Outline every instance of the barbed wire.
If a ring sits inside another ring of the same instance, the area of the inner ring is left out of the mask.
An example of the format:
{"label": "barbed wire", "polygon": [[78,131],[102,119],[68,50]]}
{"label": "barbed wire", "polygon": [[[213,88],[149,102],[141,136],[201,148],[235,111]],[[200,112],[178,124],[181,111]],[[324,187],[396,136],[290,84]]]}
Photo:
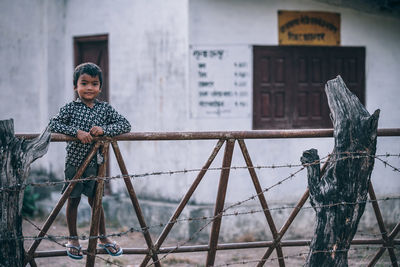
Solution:
{"label": "barbed wire", "polygon": [[[57,235],[45,234],[49,237],[23,236],[17,239],[28,240],[48,240],[62,239],[66,240],[71,239],[87,240],[97,238],[120,237],[135,232],[139,233],[143,233],[151,229],[156,228],[161,228],[171,224],[187,222],[210,220],[213,220],[219,216],[211,216],[191,217],[179,219],[170,222],[164,223],[160,223],[149,226],[144,229],[139,228],[131,227],[127,230],[115,233],[104,235],[91,236],[83,235],[78,236],[74,237],[61,235]],[[277,211],[289,209],[294,209],[298,206],[283,206],[285,207],[280,207],[264,209],[260,209],[241,212],[225,213],[218,217],[228,217],[260,213],[267,211]],[[400,199],[400,195],[393,197],[387,197],[375,200],[370,200],[355,202],[341,202],[324,205],[316,206],[316,208],[322,208],[338,206],[353,205],[376,202],[392,200],[396,200]],[[361,232],[356,232],[361,236],[381,236],[383,233],[377,234],[365,234]],[[303,206],[301,210],[309,209],[313,209],[313,206]],[[18,238],[6,238],[1,240],[13,240]],[[29,220],[25,216],[24,219]],[[40,228],[36,226],[37,229],[41,229]]]}
{"label": "barbed wire", "polygon": [[264,169],[268,168],[272,169],[279,168],[292,168],[297,166],[301,166],[301,164],[293,165],[295,164],[289,164],[285,165],[277,165],[255,166],[251,167],[243,166],[219,167],[204,168],[188,169],[173,171],[160,171],[148,173],[136,174],[119,175],[106,177],[96,177],[94,176],[86,178],[80,178],[72,180],[52,182],[48,181],[38,183],[32,182],[33,183],[18,184],[7,187],[1,187],[0,191],[19,191],[29,186],[39,187],[52,186],[62,185],[68,183],[73,183],[97,180],[109,181],[110,180],[117,179],[132,178],[130,179],[138,178],[142,178],[151,176],[170,175],[184,173],[196,172],[205,171],[227,170],[228,169],[232,170],[245,169]]}
{"label": "barbed wire", "polygon": [[[89,251],[85,251],[85,254],[88,255],[93,256],[99,259],[104,261],[108,264],[115,265],[121,267],[125,267],[122,265],[120,265],[113,262],[98,255],[98,254],[87,252]],[[49,240],[53,242],[62,247],[65,249],[65,245],[58,242],[52,237],[54,236],[48,235],[46,232],[46,236],[47,235]],[[41,232],[42,232],[42,229],[33,222],[27,218],[26,217],[22,218],[31,224],[31,225]],[[69,239],[74,239],[70,237]]]}
{"label": "barbed wire", "polygon": [[[293,177],[299,172],[306,167],[302,167],[302,168],[298,170],[298,171],[283,179],[269,187],[265,188],[260,194],[264,192],[266,192],[274,187],[281,184],[285,181]],[[223,212],[222,213],[230,208],[240,205],[246,202],[255,198],[258,194],[256,195],[254,195],[242,201],[237,202],[232,205],[225,208]],[[174,220],[176,221],[165,223],[167,224],[161,223],[156,226],[158,227],[162,227],[166,225],[172,223],[174,223],[178,220]],[[136,231],[135,228],[132,228],[127,231],[125,231],[126,233],[134,231]],[[140,232],[148,231],[147,230],[151,227],[146,227],[145,229],[141,229]],[[97,238],[100,236],[94,236],[91,238]],[[211,219],[217,216],[212,216],[214,217],[210,217]],[[85,235],[84,237],[81,237],[86,239]],[[120,233],[116,235],[118,236]],[[187,219],[188,221],[190,220],[188,219]]]}
{"label": "barbed wire", "polygon": [[[223,214],[227,210],[231,208],[242,204],[253,199],[258,195],[268,191],[269,190],[281,184],[285,181],[292,178],[298,173],[305,168],[306,168],[304,165],[303,167],[299,169],[299,170],[292,174],[269,187],[266,188],[256,195],[254,195],[242,201],[240,201],[229,206],[223,210],[220,214]],[[222,216],[220,215],[216,215],[218,216],[211,217],[211,222],[216,218]],[[145,227],[147,228],[141,230],[141,231],[145,231],[149,229],[149,227]],[[100,236],[94,236],[90,238],[97,238]],[[134,228],[131,228],[128,232]],[[173,222],[168,222],[171,223],[175,223]],[[163,223],[159,224],[162,225],[163,225]],[[165,224],[166,225],[169,223]]]}
{"label": "barbed wire", "polygon": [[[265,188],[259,193],[251,196],[244,200],[235,203],[227,207],[221,212],[222,216],[226,216],[239,215],[238,211],[232,214],[223,215],[226,211],[232,208],[243,204],[251,200],[253,200],[260,195],[265,193],[275,187],[292,178],[308,166],[322,163],[320,159],[316,161],[308,164],[304,164],[304,166],[295,172],[291,174],[287,177],[281,180],[269,187]],[[161,223],[154,227],[163,227],[169,224],[185,221],[191,221],[196,220],[193,218],[189,218],[187,219],[183,219],[177,220],[167,223]],[[332,207],[336,205],[352,205],[364,203],[366,202],[364,201],[360,202],[348,203],[343,202],[326,205],[323,207]],[[133,228],[125,232],[128,233],[134,231],[142,231],[140,232],[146,231],[152,227],[150,226],[145,229],[137,230]],[[259,210],[257,211],[253,211],[241,213],[239,214],[251,214],[257,212],[264,212],[267,210]],[[329,154],[322,159],[327,158],[331,162],[330,158],[332,154]],[[394,155],[386,153],[384,156],[387,157]],[[206,219],[214,219],[218,216],[209,217]],[[311,206],[309,207],[302,207],[302,209],[312,208]],[[352,153],[346,152],[340,154],[350,154]],[[278,210],[285,209],[283,208],[275,208]],[[397,154],[393,156],[400,156],[400,154]],[[389,198],[384,199],[389,201]],[[368,201],[373,202],[372,199]],[[295,206],[290,208],[296,208]],[[204,220],[204,217],[200,218]],[[351,155],[347,157],[352,157]],[[357,152],[358,154],[361,152]],[[343,160],[343,158],[340,159]],[[246,168],[248,167],[243,167]]]}
{"label": "barbed wire", "polygon": [[[253,213],[258,212],[262,212],[265,210],[260,210],[256,211],[244,212],[240,213],[236,212],[231,214],[219,214],[215,216],[211,217],[207,217],[189,218],[185,219],[191,221],[196,219],[209,220],[201,227],[188,239],[182,243],[178,243],[177,246],[164,255],[158,260],[160,261],[164,260],[166,257],[194,239],[196,235],[203,231],[207,226],[217,218],[224,216],[228,216]],[[328,205],[324,205],[320,207],[329,207],[343,205],[353,205],[368,202],[386,201],[392,199],[400,199],[400,196],[393,198],[386,197],[388,198],[358,202],[345,202],[333,203]],[[98,238],[116,236],[121,236],[132,231],[133,227],[130,230],[118,233],[116,233],[104,236],[92,236],[87,238]],[[286,206],[286,207],[267,209],[270,210],[276,210],[280,209],[297,208],[294,206],[290,207]],[[70,237],[68,236],[59,236],[59,237],[67,239]],[[52,242],[56,236],[48,236],[52,239]],[[112,264],[114,264],[106,259],[102,259]],[[147,266],[152,266],[156,262],[154,262]],[[86,239],[86,236],[82,236],[82,239]],[[312,208],[311,206],[302,208]],[[174,223],[178,221],[177,221],[169,223]],[[41,228],[37,227],[39,230]],[[116,266],[121,266],[120,264]],[[222,265],[225,266],[227,265]]]}
{"label": "barbed wire", "polygon": [[[74,183],[95,180],[99,180],[108,181],[116,179],[120,179],[131,178],[129,179],[142,178],[152,176],[169,175],[205,171],[217,171],[231,169],[229,170],[250,169],[267,169],[290,168],[304,166],[301,164],[293,164],[287,163],[289,164],[273,165],[275,164],[270,165],[244,166],[216,167],[187,169],[171,171],[162,171],[150,172],[139,174],[133,174],[99,177],[78,178],[78,179],[59,181],[47,181],[38,183],[34,182],[0,187],[0,192],[5,191],[17,191],[24,190],[27,186],[40,187],[63,185],[67,183]],[[372,157],[377,159],[387,166],[391,167],[393,171],[400,172],[400,169],[380,158],[385,157],[400,157],[400,154],[392,154],[388,153],[377,155],[372,155],[362,151],[357,152],[351,152],[331,153],[312,164],[306,165],[308,166],[320,164],[327,162],[332,163],[349,159],[358,159],[368,157]],[[344,155],[348,155],[337,159],[329,159],[325,161],[323,160],[335,155],[339,156]]]}
{"label": "barbed wire", "polygon": [[[42,232],[42,229],[36,225],[36,224],[26,217],[24,217],[22,218],[33,226],[39,231]],[[45,234],[49,237],[45,238],[47,239],[63,247],[64,247],[64,245],[56,241],[56,238],[52,237],[54,236],[48,235],[47,233]],[[23,236],[22,238],[25,240],[25,239]]]}
{"label": "barbed wire", "polygon": [[[72,180],[52,182],[48,181],[39,183],[33,183],[17,184],[9,187],[10,189],[15,188],[20,188],[30,186],[35,186],[39,187],[42,186],[49,186],[62,185],[66,183],[72,183],[89,181],[96,180],[101,180],[106,181],[114,179],[129,178],[141,178],[150,176],[169,175],[184,173],[205,171],[228,170],[228,169],[232,170],[245,169],[264,169],[268,168],[272,169],[281,168],[290,168],[302,166],[302,164],[294,164],[276,165],[260,165],[251,167],[245,166],[216,167],[188,169],[172,171],[164,171],[150,172],[139,174],[133,174],[121,175],[105,177],[96,177],[94,176],[86,178],[80,178]],[[0,192],[8,189],[5,187],[0,188]],[[325,158],[329,156],[323,157]]]}
{"label": "barbed wire", "polygon": [[398,168],[397,168],[388,162],[381,159],[382,158],[377,157],[376,159],[380,161],[384,164],[385,167],[388,166],[392,168],[394,170],[392,171],[400,172],[400,169]]}
{"label": "barbed wire", "polygon": [[[224,212],[227,210],[251,200],[255,199],[259,195],[263,194],[272,188],[276,186],[281,184],[285,181],[292,178],[298,173],[304,169],[309,166],[316,165],[316,164],[320,165],[321,161],[322,160],[315,160],[317,161],[310,163],[304,164],[302,165],[304,166],[294,173],[271,186],[262,190],[261,192],[246,199],[242,201],[240,201],[232,205],[231,205],[224,209],[218,214],[211,219],[205,224],[196,231],[188,240],[181,244],[177,243],[179,244],[173,249],[158,260],[158,262],[161,261],[167,257],[167,256],[175,251],[192,240],[193,240],[195,236],[203,230],[212,222],[217,218],[222,217]],[[331,158],[331,154],[327,156],[325,156],[329,159],[326,161],[332,161]],[[152,263],[147,266],[151,266],[154,265],[157,261]],[[340,202],[341,205],[345,204],[345,202]],[[357,159],[361,156],[357,155],[356,157]],[[352,158],[355,156],[348,156]],[[369,157],[368,155],[365,157]],[[332,204],[329,205],[332,206]]]}
{"label": "barbed wire", "polygon": [[[242,204],[250,200],[254,199],[258,196],[265,193],[266,192],[272,188],[291,178],[292,178],[298,173],[304,169],[309,166],[316,165],[320,165],[321,161],[322,160],[315,160],[317,161],[311,163],[305,164],[302,165],[304,166],[294,173],[280,181],[268,188],[263,189],[261,192],[246,199],[229,206],[221,211],[220,213],[215,216],[208,222],[191,236],[187,241],[182,244],[178,244],[176,247],[161,258],[157,261],[160,261],[164,259],[171,253],[172,253],[190,241],[199,233],[203,230],[212,222],[217,218],[222,217],[225,212],[229,209]],[[335,203],[326,205],[322,205],[326,207],[331,207],[339,205],[344,205],[348,203],[344,202],[341,202],[339,203]],[[325,157],[328,158],[327,162],[332,162],[331,157],[332,153]],[[357,155],[355,158],[359,158],[361,156]],[[152,266],[155,262],[151,263],[153,264],[151,264],[147,266]],[[354,157],[355,156],[350,156],[348,157],[354,158]],[[366,155],[366,157],[370,157],[370,155]],[[346,152],[346,154],[351,154],[348,152]],[[347,204],[351,204],[353,203],[349,203]],[[294,208],[298,208],[297,206]],[[249,213],[253,213],[255,212],[251,212]],[[342,157],[341,160],[343,159]],[[366,201],[361,201],[364,202]]]}
{"label": "barbed wire", "polygon": [[[252,210],[247,212],[237,212],[230,214],[223,214],[228,210],[232,208],[243,204],[251,200],[253,200],[260,195],[266,192],[288,180],[294,177],[298,173],[308,166],[316,164],[319,164],[320,160],[315,161],[315,162],[307,164],[294,173],[272,185],[272,186],[265,188],[259,193],[251,196],[244,200],[235,203],[227,207],[221,212],[223,216],[229,216],[247,214],[251,214],[259,212],[264,212],[267,210],[255,210],[257,211]],[[143,232],[156,227],[163,227],[169,224],[173,224],[177,222],[192,221],[196,220],[196,218],[188,218],[186,219],[181,219],[166,223],[161,223],[154,226],[150,226],[145,229],[139,229],[131,228],[127,231],[115,234],[109,236],[120,236],[128,233],[135,232]],[[346,202],[336,203],[331,204],[318,207],[315,208],[331,207],[339,205],[349,205],[362,204],[366,202],[366,201],[359,202],[347,203]],[[280,210],[288,208],[298,208],[296,207],[283,207],[285,208],[279,207],[281,208],[269,209],[270,210]],[[207,219],[214,219],[219,215],[211,217],[201,217],[202,220]],[[300,209],[305,209],[312,208],[311,206],[307,207],[303,207]],[[387,198],[380,200],[396,199],[392,198],[387,197]],[[372,200],[368,200],[368,202],[375,202]],[[390,156],[389,154],[385,154],[386,157]],[[328,154],[327,158],[331,157]],[[97,238],[96,236],[92,238]]]}
{"label": "barbed wire", "polygon": [[[210,217],[203,219],[206,220],[210,218],[208,222],[207,222],[195,232],[191,235],[189,239],[182,243],[178,243],[175,247],[164,255],[157,261],[152,262],[151,264],[147,265],[147,267],[154,265],[156,262],[160,262],[165,259],[168,255],[174,252],[180,248],[181,247],[188,243],[192,240],[209,225],[216,219],[224,216],[223,214],[224,210],[218,214],[212,217]],[[351,203],[349,202],[345,202],[335,203],[327,205],[323,205],[320,207],[331,207],[341,205],[346,205],[363,203],[366,201],[363,201],[358,203],[356,202]],[[252,211],[250,212],[244,213],[242,214],[254,213],[256,212]],[[239,215],[239,213],[235,213],[232,215]],[[263,213],[264,210],[259,211]],[[376,200],[372,201],[370,202],[375,202]],[[397,198],[400,199],[400,196]],[[312,208],[311,206],[308,208]],[[295,207],[293,208],[298,208],[296,207]]]}
{"label": "barbed wire", "polygon": [[[273,211],[298,208],[297,206],[288,206],[272,208],[264,209],[253,210],[242,212],[225,213],[226,211],[234,207],[241,205],[247,201],[255,199],[259,194],[251,196],[244,200],[235,203],[227,207],[219,214],[215,216],[211,216],[193,217],[178,219],[170,222],[165,223],[161,223],[146,227],[145,229],[136,228],[132,227],[128,230],[117,233],[110,234],[106,235],[90,236],[82,235],[77,238],[83,240],[94,238],[115,237],[120,237],[127,234],[135,232],[144,232],[149,230],[153,228],[159,228],[164,227],[169,224],[172,224],[184,222],[190,222],[200,220],[209,220],[213,221],[215,218],[220,217],[237,216],[242,215],[259,213],[267,211]],[[395,196],[393,197],[387,197],[375,200],[370,200],[354,202],[343,202],[333,203],[325,205],[316,206],[315,208],[325,208],[343,205],[354,205],[382,201],[395,200],[400,199],[400,196]],[[48,238],[44,237],[36,237],[30,236],[20,237],[27,240],[32,239],[53,239],[57,238],[62,239],[69,239],[69,236],[60,236],[48,235]],[[290,178],[294,177],[295,174],[291,174],[291,175],[273,185],[269,187],[264,189],[260,194],[266,192],[272,188],[276,186],[281,184],[286,180]],[[303,206],[300,210],[310,209],[314,208],[311,206]]]}
{"label": "barbed wire", "polygon": [[156,261],[154,261],[150,264],[146,266],[148,267],[154,265],[156,264],[154,263],[160,262],[165,259],[172,253],[173,253],[181,247],[185,245],[191,241],[201,232],[216,219],[218,215],[213,219],[211,219],[207,222],[195,232],[191,235],[189,239],[188,239],[184,242],[180,244],[178,241],[177,245],[174,248],[165,254],[160,258]]}
{"label": "barbed wire", "polygon": [[[76,238],[85,239],[121,236],[134,232],[143,232],[155,227],[163,227],[169,224],[174,223],[187,221],[202,220],[206,222],[203,226],[198,229],[189,239],[182,243],[178,242],[177,246],[164,255],[159,261],[163,260],[169,255],[184,245],[191,241],[211,223],[216,219],[225,216],[234,216],[264,212],[267,210],[278,210],[298,208],[297,206],[290,206],[256,210],[240,212],[226,213],[228,210],[241,205],[255,198],[288,180],[293,178],[300,172],[309,166],[316,165],[327,162],[335,162],[351,158],[353,159],[357,159],[365,157],[373,157],[379,159],[385,166],[389,166],[395,171],[400,172],[400,170],[385,160],[381,159],[381,157],[400,157],[400,154],[391,154],[387,153],[383,155],[370,155],[365,152],[346,152],[340,153],[329,154],[325,157],[314,162],[302,165],[298,164],[274,165],[257,166],[249,167],[237,167],[233,166],[229,167],[223,167],[202,169],[180,170],[176,171],[158,172],[129,175],[122,175],[110,177],[98,177],[79,179],[70,182],[76,182],[88,180],[99,179],[107,180],[127,177],[131,178],[144,177],[156,175],[183,173],[206,170],[240,169],[285,168],[302,167],[293,173],[269,187],[265,188],[257,194],[251,196],[244,200],[235,203],[225,208],[218,214],[214,216],[193,218],[185,218],[165,223],[161,223],[156,225],[150,226],[145,229],[131,228],[129,230],[108,235],[94,236],[81,236]],[[331,207],[342,205],[352,205],[363,204],[367,202],[384,201],[394,199],[400,199],[400,195],[395,197],[389,197],[381,199],[355,202],[339,202],[321,206],[318,208]],[[59,238],[68,239],[72,238],[68,236],[55,236],[47,234],[47,237],[32,237],[32,239],[48,239],[64,247],[64,246],[55,240]],[[23,185],[26,186],[31,185],[33,186],[46,184],[64,184],[66,181],[60,182],[34,183]],[[117,266],[122,266],[105,259],[98,257],[110,264],[113,264]],[[330,158],[332,155],[345,156],[335,159]],[[300,209],[308,209],[313,208],[312,206],[307,206]],[[31,237],[19,237],[24,239],[28,239]],[[3,187],[0,191],[8,190]],[[41,229],[37,226],[35,227],[41,231]],[[322,161],[326,158],[329,158],[325,161]],[[155,262],[149,265],[149,266],[154,264]]]}
{"label": "barbed wire", "polygon": [[[207,226],[217,218],[220,217],[225,216],[220,213],[221,214],[219,214],[215,216],[206,218],[208,221],[201,227],[188,239],[185,242],[181,243],[178,242],[177,246],[164,255],[158,260],[159,262],[165,259],[172,253],[179,249],[179,248],[183,246],[194,239],[196,235],[203,231]],[[338,203],[334,203],[329,205],[323,205],[326,206],[349,205],[359,204],[361,202],[357,202],[347,203],[342,202]],[[116,264],[106,259],[104,259],[96,255],[95,256],[105,261],[110,264],[112,264],[117,266],[121,266],[123,265]],[[122,231],[121,233],[108,235],[111,236],[122,236]],[[100,238],[105,236],[93,236],[91,237],[87,237],[90,238]],[[385,199],[373,200],[376,201],[385,200],[389,200],[389,198],[383,198]],[[333,252],[331,251],[320,251],[317,253],[326,252]],[[157,261],[156,262],[152,262],[149,266],[150,266],[154,265]],[[287,258],[292,256],[286,256],[283,258]],[[262,262],[259,260],[255,261],[253,262]],[[221,266],[230,266],[226,264],[224,265]],[[396,199],[400,199],[400,196],[396,198]],[[40,230],[40,228],[36,226],[36,228]],[[233,214],[238,216],[238,213]],[[205,218],[200,218],[204,221]],[[249,261],[245,262],[248,263],[252,263]],[[307,208],[313,208],[311,207],[304,207]],[[64,238],[68,238],[66,235]],[[285,208],[290,208],[288,207],[282,207]],[[302,253],[305,254],[309,254],[307,253]],[[124,232],[128,232],[130,231],[126,231]],[[254,213],[253,210],[252,213]],[[338,252],[337,249],[336,252]],[[374,201],[369,201],[372,202]]]}
{"label": "barbed wire", "polygon": [[[255,263],[258,263],[277,260],[282,259],[288,259],[294,257],[301,257],[304,255],[308,255],[310,252],[308,251],[309,252],[300,253],[293,255],[289,255],[281,257],[271,258],[265,260],[261,259],[254,260],[248,261],[243,261],[239,262],[239,264]],[[168,252],[162,257],[157,261],[153,262],[145,267],[153,266],[156,262],[160,262],[165,259],[169,255],[190,241],[193,237],[193,236],[197,234],[206,228],[212,221],[211,221],[207,223],[195,233],[193,235],[189,240],[181,244],[178,243],[178,245],[170,251]],[[313,254],[322,253],[330,253],[347,252],[352,249],[356,251],[356,248],[348,248],[350,249],[340,250],[320,250],[311,252]],[[228,263],[221,265],[214,265],[212,266],[217,267],[228,266],[238,264],[238,261],[234,263]],[[391,248],[396,249],[396,247],[395,246],[391,247],[387,246],[379,246],[385,248]]]}

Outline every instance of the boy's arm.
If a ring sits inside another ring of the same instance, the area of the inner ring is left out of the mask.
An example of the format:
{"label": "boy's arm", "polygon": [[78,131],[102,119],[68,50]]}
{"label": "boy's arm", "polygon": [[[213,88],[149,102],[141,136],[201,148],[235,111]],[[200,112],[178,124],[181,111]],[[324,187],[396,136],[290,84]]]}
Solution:
{"label": "boy's arm", "polygon": [[130,132],[131,128],[131,126],[128,120],[117,112],[116,110],[109,105],[108,104],[107,124],[105,125],[100,126],[103,130],[104,135],[107,136],[114,136],[129,132]]}
{"label": "boy's arm", "polygon": [[71,113],[72,106],[69,103],[61,108],[58,114],[50,120],[49,126],[51,131],[53,132],[60,133],[76,137],[77,135],[78,128],[70,125]]}

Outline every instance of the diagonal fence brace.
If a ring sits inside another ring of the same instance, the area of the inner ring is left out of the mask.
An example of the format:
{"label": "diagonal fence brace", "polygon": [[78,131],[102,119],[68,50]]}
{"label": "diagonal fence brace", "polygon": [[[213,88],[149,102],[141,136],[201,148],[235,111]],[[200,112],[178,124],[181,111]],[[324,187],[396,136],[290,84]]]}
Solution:
{"label": "diagonal fence brace", "polygon": [[[208,169],[214,160],[221,148],[225,140],[220,139],[214,148],[206,163],[204,165],[184,197],[182,199],[166,226],[165,226],[155,244],[155,249],[159,249],[172,229],[187,203],[206,173]],[[148,254],[142,262],[141,266],[145,266],[151,258]]]}
{"label": "diagonal fence brace", "polygon": [[[104,187],[104,179],[98,179],[96,183],[96,191],[95,196],[93,202],[91,224],[90,231],[90,235],[89,242],[87,250],[87,256],[86,267],[93,267],[95,263],[96,251],[97,242],[97,238],[93,238],[94,236],[98,236],[99,232],[99,225],[101,218],[102,199]],[[98,177],[106,177],[106,167],[108,160],[109,141],[104,143],[102,150],[102,154],[104,159],[103,163],[99,166]]]}
{"label": "diagonal fence brace", "polygon": [[[75,182],[71,182],[65,191],[57,204],[48,217],[36,239],[32,244],[26,254],[25,266],[29,262],[31,266],[35,266],[33,255],[35,251],[39,245],[41,241],[41,237],[44,237],[52,224],[71,193],[74,188],[76,184]],[[72,181],[80,178],[89,164],[92,159],[96,154],[102,142],[96,142],[95,144],[82,164],[77,171],[75,175],[71,180]]]}
{"label": "diagonal fence brace", "polygon": [[[273,245],[270,247],[268,249],[260,261],[257,265],[257,267],[263,267],[265,263],[268,258],[272,253],[275,248],[276,248],[280,241],[299,212],[307,200],[310,194],[308,187],[305,192],[299,201],[282,228],[279,231],[277,239],[275,239]],[[330,157],[329,157],[321,169],[320,176],[322,176],[326,170]]]}
{"label": "diagonal fence brace", "polygon": [[159,262],[157,254],[150,235],[138,200],[134,189],[128,174],[128,172],[124,161],[118,145],[116,141],[113,141],[112,144],[115,156],[119,165],[121,172],[124,177],[124,181],[130,197],[132,204],[134,208],[145,239],[146,243],[148,247],[155,266],[161,266]]}
{"label": "diagonal fence brace", "polygon": [[[369,190],[368,188],[370,198],[378,224],[382,236],[382,240],[385,242],[384,244],[375,255],[368,265],[369,266],[374,266],[383,254],[387,247],[392,266],[398,267],[397,260],[393,247],[390,244],[395,235],[392,238],[388,237],[386,229],[380,209],[378,204],[373,186],[370,180],[369,185]],[[399,224],[395,227],[395,228],[393,232],[390,234],[395,233],[396,228]]]}
{"label": "diagonal fence brace", "polygon": [[[279,236],[274,222],[264,195],[258,178],[256,173],[251,159],[244,141],[243,139],[239,139],[238,142],[240,146],[243,156],[245,160],[253,183],[258,197],[263,210],[267,221],[271,231],[274,241],[278,239]],[[285,265],[282,249],[278,241],[276,246],[278,259],[280,267],[284,267]]]}
{"label": "diagonal fence brace", "polygon": [[221,171],[220,180],[218,190],[214,215],[215,218],[212,225],[211,234],[209,244],[209,250],[207,256],[206,262],[206,266],[213,266],[215,261],[216,252],[217,248],[219,235],[221,224],[222,216],[222,212],[224,207],[227,188],[230,171],[230,169],[235,140],[230,138],[226,143],[224,156],[223,161],[223,168]]}

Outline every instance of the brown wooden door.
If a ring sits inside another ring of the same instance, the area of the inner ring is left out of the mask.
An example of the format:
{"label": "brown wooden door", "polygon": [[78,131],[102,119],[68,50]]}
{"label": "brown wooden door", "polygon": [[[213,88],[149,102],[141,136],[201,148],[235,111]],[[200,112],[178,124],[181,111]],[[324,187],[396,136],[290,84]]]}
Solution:
{"label": "brown wooden door", "polygon": [[326,128],[330,127],[329,110],[325,93],[324,92],[324,86],[327,81],[332,78],[329,73],[329,63],[326,57],[328,51],[325,49],[319,49],[311,50],[307,47],[301,47],[292,51],[293,57],[294,71],[291,82],[293,87],[292,103],[293,109],[292,115],[293,119],[292,128]]}
{"label": "brown wooden door", "polygon": [[258,88],[254,92],[253,110],[258,111],[253,113],[254,120],[256,129],[262,129],[263,125],[267,125],[271,128],[289,128],[291,124],[291,120],[288,120],[287,115],[291,112],[290,101],[290,91],[292,88],[288,82],[293,71],[289,52],[278,47],[269,47],[269,49],[261,49],[255,46],[254,51],[254,88]]}
{"label": "brown wooden door", "polygon": [[98,98],[99,100],[109,102],[109,93],[108,70],[109,72],[108,63],[108,35],[99,35],[95,36],[75,37],[74,40],[74,52],[75,58],[74,62],[75,66],[85,62],[91,62],[96,64],[102,69],[103,75],[103,85],[102,90]]}
{"label": "brown wooden door", "polygon": [[327,81],[341,75],[347,85],[360,99],[363,104],[365,100],[365,47],[326,47],[276,46],[272,47],[264,46],[255,46],[253,52],[253,74],[253,129],[267,129],[314,128],[328,128],[332,127],[329,117],[329,110],[324,88]]}

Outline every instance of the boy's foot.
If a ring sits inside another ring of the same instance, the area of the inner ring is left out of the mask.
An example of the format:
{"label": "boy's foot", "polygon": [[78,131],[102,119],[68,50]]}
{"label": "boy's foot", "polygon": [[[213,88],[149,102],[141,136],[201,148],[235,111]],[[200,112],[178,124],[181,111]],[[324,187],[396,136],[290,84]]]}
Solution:
{"label": "boy's foot", "polygon": [[115,242],[111,242],[111,241],[107,239],[108,240],[100,240],[99,247],[105,249],[108,254],[112,256],[120,256],[123,252],[122,248],[114,241]]}
{"label": "boy's foot", "polygon": [[69,242],[65,245],[67,249],[67,254],[70,258],[78,260],[83,258],[83,256],[81,251],[81,247],[78,242],[78,244],[77,244],[74,242]]}

